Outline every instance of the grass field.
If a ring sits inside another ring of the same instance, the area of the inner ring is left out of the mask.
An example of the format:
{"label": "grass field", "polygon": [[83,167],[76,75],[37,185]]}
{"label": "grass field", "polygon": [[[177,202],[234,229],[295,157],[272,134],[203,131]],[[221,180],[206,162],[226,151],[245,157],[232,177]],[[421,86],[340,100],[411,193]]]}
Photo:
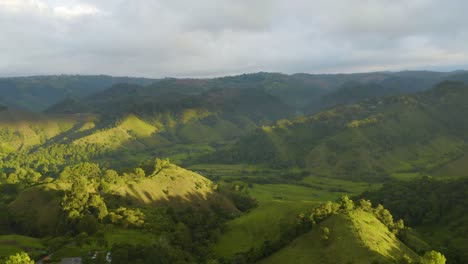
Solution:
{"label": "grass field", "polygon": [[24,251],[34,256],[44,251],[45,249],[40,240],[35,238],[25,236],[15,235],[4,235],[0,237],[0,258],[9,256],[15,254],[19,252]]}
{"label": "grass field", "polygon": [[149,245],[155,243],[157,238],[152,234],[139,230],[131,229],[127,229],[112,227],[107,227],[104,232],[104,238],[107,243],[107,246],[98,245],[96,238],[92,236],[83,244],[79,245],[74,242],[69,243],[57,251],[53,253],[53,258],[61,258],[82,256],[86,254],[91,251],[109,250],[114,244],[127,244],[138,245],[136,244]]}
{"label": "grass field", "polygon": [[[288,229],[296,223],[298,214],[302,212],[308,212],[322,202],[330,200],[334,200],[343,195],[350,195],[358,194],[369,188],[375,188],[378,186],[366,183],[352,182],[335,179],[328,179],[310,176],[303,179],[306,186],[287,184],[275,184],[255,185],[250,190],[250,195],[257,199],[259,206],[247,213],[227,223],[227,228],[213,247],[214,252],[220,257],[224,257],[228,258],[233,256],[237,253],[247,251],[251,248],[256,248],[262,245],[264,241],[277,239],[282,230]],[[243,167],[243,171],[247,171],[250,167]],[[234,177],[231,173],[230,177]]]}

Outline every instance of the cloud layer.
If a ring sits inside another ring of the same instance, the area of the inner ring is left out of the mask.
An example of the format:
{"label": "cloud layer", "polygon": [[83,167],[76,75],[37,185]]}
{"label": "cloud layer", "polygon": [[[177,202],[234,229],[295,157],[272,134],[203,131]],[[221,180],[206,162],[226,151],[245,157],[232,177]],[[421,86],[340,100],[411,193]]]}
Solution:
{"label": "cloud layer", "polygon": [[468,8],[468,2],[461,0],[438,1],[434,0],[316,0],[202,0],[198,1],[184,0],[62,0],[0,0],[0,76],[48,74],[103,74],[157,77],[170,76],[206,77],[257,71],[306,72],[310,73],[418,69],[435,69],[446,70],[466,67],[468,63],[468,17],[465,13]]}

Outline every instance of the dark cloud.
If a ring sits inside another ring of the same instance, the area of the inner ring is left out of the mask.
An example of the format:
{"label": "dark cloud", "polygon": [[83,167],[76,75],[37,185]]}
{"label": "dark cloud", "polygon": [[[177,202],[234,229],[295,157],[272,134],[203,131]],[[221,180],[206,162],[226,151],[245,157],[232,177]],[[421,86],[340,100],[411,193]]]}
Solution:
{"label": "dark cloud", "polygon": [[144,0],[73,0],[69,1],[53,0],[0,0],[0,48],[2,52],[0,63],[0,75],[23,75],[63,73],[129,75],[154,77],[171,76],[188,76],[203,77],[256,71],[307,72],[347,72],[381,70],[426,69],[455,69],[467,64],[468,49],[465,44],[468,39],[468,17],[464,13],[468,8],[468,1],[405,0],[341,1],[275,0],[203,0],[199,1],[179,0],[164,1]]}

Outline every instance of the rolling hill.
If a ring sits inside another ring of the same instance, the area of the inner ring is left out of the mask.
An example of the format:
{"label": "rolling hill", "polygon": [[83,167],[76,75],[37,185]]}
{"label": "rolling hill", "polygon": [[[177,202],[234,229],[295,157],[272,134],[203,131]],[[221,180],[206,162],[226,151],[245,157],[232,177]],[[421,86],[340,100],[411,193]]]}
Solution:
{"label": "rolling hill", "polygon": [[429,173],[455,161],[464,155],[466,148],[466,133],[468,126],[465,116],[468,112],[466,101],[468,97],[468,86],[460,82],[444,82],[431,90],[412,95],[394,96],[365,100],[360,103],[335,107],[310,116],[278,121],[275,125],[262,127],[241,139],[228,149],[217,153],[207,159],[230,162],[264,163],[279,167],[299,166],[307,169],[316,175],[352,179],[380,180],[403,173]]}
{"label": "rolling hill", "polygon": [[[223,212],[231,216],[235,216],[240,212],[230,200],[222,194],[216,192],[214,183],[200,175],[171,164],[160,171],[156,174],[142,177],[131,173],[114,177],[104,184],[103,178],[92,184],[88,185],[90,195],[101,195],[108,206],[109,210],[116,209],[112,206],[119,206],[125,205],[135,208],[152,207],[156,205],[163,206],[173,206],[177,208],[195,207],[209,210],[213,207],[222,208]],[[13,222],[13,229],[22,233],[36,236],[53,235],[58,235],[65,226],[65,215],[62,209],[64,193],[71,190],[72,184],[62,177],[57,180],[25,188],[8,205],[8,212]],[[95,176],[82,174],[83,178]]]}
{"label": "rolling hill", "polygon": [[[282,249],[259,262],[263,264],[286,263],[321,263],[325,264],[330,263],[397,263],[406,257],[414,262],[419,259],[418,255],[401,241],[378,219],[370,213],[358,209],[348,214],[339,214],[331,216],[320,224],[314,227],[313,230],[299,237]],[[326,239],[324,239],[323,229],[326,227],[329,232]]]}

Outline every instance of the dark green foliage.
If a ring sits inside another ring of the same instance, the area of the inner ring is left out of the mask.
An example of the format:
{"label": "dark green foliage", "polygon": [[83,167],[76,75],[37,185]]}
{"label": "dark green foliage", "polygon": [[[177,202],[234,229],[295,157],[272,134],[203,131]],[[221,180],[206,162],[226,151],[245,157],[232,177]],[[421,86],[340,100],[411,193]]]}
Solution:
{"label": "dark green foliage", "polygon": [[323,203],[319,206],[315,208],[309,218],[312,223],[315,224],[322,222],[325,219],[331,215],[337,213],[340,207],[340,204],[328,201],[325,203]]}
{"label": "dark green foliage", "polygon": [[402,218],[408,225],[413,226],[424,224],[429,224],[444,223],[449,212],[455,216],[460,217],[468,213],[468,206],[464,192],[468,189],[468,179],[450,180],[442,181],[426,177],[417,180],[407,182],[399,181],[393,181],[384,184],[382,188],[376,191],[366,192],[360,196],[382,204],[391,211],[398,218]]}
{"label": "dark green foliage", "polygon": [[141,78],[113,77],[101,75],[99,76],[59,75],[61,76],[43,76],[27,77],[5,78],[0,78],[0,96],[3,102],[11,106],[17,106],[31,110],[40,111],[61,100],[68,97],[82,97],[105,89],[116,83],[125,83],[148,84],[157,80]]}
{"label": "dark green foliage", "polygon": [[121,264],[135,263],[136,264],[160,264],[183,263],[191,263],[193,260],[188,256],[179,250],[165,246],[159,245],[139,245],[137,246],[125,244],[116,244],[111,248],[112,256],[112,263]]}
{"label": "dark green foliage", "polygon": [[123,207],[121,207],[110,213],[109,214],[109,221],[114,224],[121,226],[125,228],[141,228],[144,226],[145,222],[145,216],[143,212],[141,210],[137,209],[131,209]]}
{"label": "dark green foliage", "polygon": [[224,195],[229,198],[240,211],[245,212],[258,206],[257,202],[254,198],[250,197],[248,193],[248,189],[246,186],[242,186],[238,184],[224,184],[218,187],[218,192]]}
{"label": "dark green foliage", "polygon": [[[466,191],[468,188],[468,179],[449,180],[443,181],[438,180],[427,177],[421,179],[407,182],[395,181],[384,184],[382,188],[376,191],[367,192],[360,196],[382,204],[391,211],[394,216],[398,218],[402,218],[409,227],[423,227],[420,232],[439,250],[443,252],[452,263],[465,263],[468,259],[466,253],[466,232],[468,209],[468,204],[466,198]],[[405,232],[402,232],[402,239],[405,240]],[[439,235],[432,235],[435,231]],[[397,221],[395,224],[400,225]],[[427,235],[425,233],[429,231]]]}

